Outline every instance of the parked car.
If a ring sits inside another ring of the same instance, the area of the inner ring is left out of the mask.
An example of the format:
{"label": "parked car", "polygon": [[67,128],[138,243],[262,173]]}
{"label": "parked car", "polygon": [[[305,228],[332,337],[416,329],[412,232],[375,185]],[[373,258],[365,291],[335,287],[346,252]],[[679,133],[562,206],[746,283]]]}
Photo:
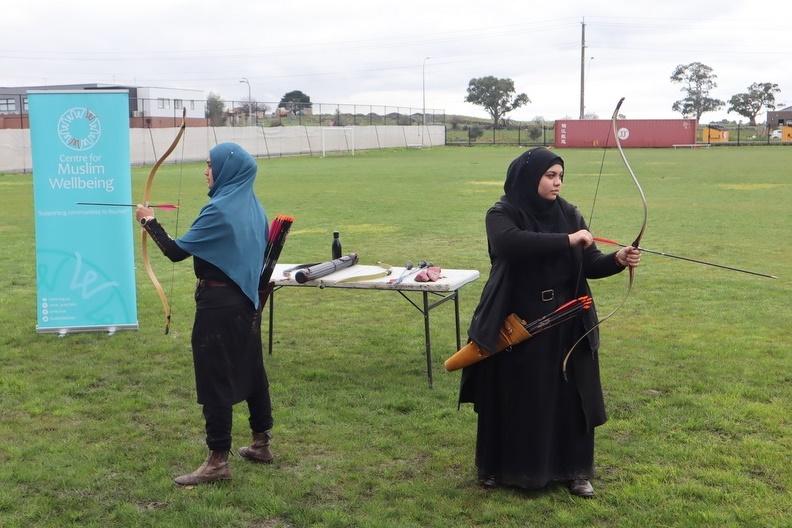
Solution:
{"label": "parked car", "polygon": [[779,128],[779,130],[773,130],[771,133],[770,137],[774,139],[781,139],[782,137],[782,132]]}

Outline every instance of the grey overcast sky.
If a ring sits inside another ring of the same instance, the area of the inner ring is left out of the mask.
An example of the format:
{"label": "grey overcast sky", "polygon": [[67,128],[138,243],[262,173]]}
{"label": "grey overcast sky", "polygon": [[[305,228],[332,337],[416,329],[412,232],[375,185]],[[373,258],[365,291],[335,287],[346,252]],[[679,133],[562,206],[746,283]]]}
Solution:
{"label": "grey overcast sky", "polygon": [[[248,78],[255,101],[276,103],[288,91],[301,90],[315,103],[412,107],[432,109],[487,118],[482,108],[464,101],[469,80],[487,75],[514,80],[517,93],[526,93],[532,102],[507,116],[520,120],[578,118],[580,105],[581,27],[586,24],[585,94],[586,112],[608,119],[620,97],[627,97],[621,111],[627,118],[654,119],[680,118],[670,107],[684,95],[669,79],[676,65],[701,62],[713,68],[718,85],[710,95],[725,101],[755,82],[777,83],[782,91],[776,97],[779,108],[792,105],[792,1],[753,2],[742,0],[613,0],[594,2],[579,0],[537,2],[530,0],[451,1],[301,0],[293,4],[255,0],[206,1],[202,0],[140,0],[135,2],[23,0],[3,10],[3,31],[0,41],[0,86],[9,86],[97,82],[197,89],[231,100],[247,100],[248,88],[240,79]],[[702,122],[742,119],[724,109],[703,115]]]}

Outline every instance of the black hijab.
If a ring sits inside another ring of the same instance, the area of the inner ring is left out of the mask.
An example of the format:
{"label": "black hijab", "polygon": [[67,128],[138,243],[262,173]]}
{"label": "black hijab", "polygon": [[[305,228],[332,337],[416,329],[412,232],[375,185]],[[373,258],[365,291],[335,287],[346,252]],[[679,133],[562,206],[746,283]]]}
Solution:
{"label": "black hijab", "polygon": [[504,195],[501,200],[519,209],[525,214],[534,220],[540,232],[565,232],[566,222],[557,197],[554,201],[545,199],[538,195],[539,182],[548,169],[555,164],[559,164],[564,167],[563,159],[553,152],[545,148],[539,147],[526,151],[510,163],[504,185]]}

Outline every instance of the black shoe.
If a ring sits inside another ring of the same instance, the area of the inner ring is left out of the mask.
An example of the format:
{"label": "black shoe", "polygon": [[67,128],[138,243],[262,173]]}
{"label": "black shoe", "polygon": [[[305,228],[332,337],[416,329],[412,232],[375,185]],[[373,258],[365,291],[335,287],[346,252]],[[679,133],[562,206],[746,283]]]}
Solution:
{"label": "black shoe", "polygon": [[570,493],[575,496],[589,498],[594,496],[594,489],[589,480],[583,479],[577,479],[568,482],[568,485]]}
{"label": "black shoe", "polygon": [[498,483],[495,477],[485,477],[478,480],[481,486],[487,489],[493,489],[498,487]]}

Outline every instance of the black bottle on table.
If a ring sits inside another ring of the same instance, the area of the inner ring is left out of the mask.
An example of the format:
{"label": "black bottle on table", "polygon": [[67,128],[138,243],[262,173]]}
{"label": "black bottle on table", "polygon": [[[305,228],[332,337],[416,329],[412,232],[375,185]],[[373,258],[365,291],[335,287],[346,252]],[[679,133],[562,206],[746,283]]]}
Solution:
{"label": "black bottle on table", "polygon": [[333,239],[331,247],[332,259],[333,260],[341,258],[342,254],[342,249],[341,242],[339,238],[339,232],[334,230],[333,235]]}

